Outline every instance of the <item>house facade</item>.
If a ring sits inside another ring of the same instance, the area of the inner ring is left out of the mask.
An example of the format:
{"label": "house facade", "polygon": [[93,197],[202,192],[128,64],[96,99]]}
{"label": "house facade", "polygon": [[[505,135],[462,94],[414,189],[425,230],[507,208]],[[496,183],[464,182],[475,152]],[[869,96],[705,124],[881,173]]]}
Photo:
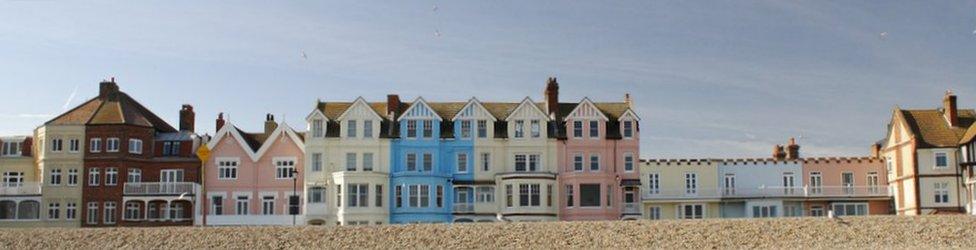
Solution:
{"label": "house facade", "polygon": [[718,166],[721,161],[712,159],[688,159],[686,160],[652,160],[642,161],[640,167],[642,190],[641,195],[643,206],[642,212],[644,219],[654,220],[669,219],[695,219],[716,218],[720,217],[721,190],[719,186]]}
{"label": "house facade", "polygon": [[919,215],[949,213],[961,213],[965,211],[965,187],[960,164],[960,142],[976,118],[976,111],[969,109],[961,110],[957,108],[956,96],[948,91],[943,99],[943,107],[939,109],[922,109],[906,110],[895,107],[889,126],[888,134],[881,151],[885,161],[889,164],[887,174],[893,197],[895,210],[898,215]]}
{"label": "house facade", "polygon": [[[302,201],[304,186],[304,150],[303,135],[295,131],[285,123],[276,122],[273,115],[266,115],[264,130],[259,133],[247,133],[223,119],[223,113],[216,120],[217,133],[207,146],[212,152],[205,164],[205,180],[206,204],[202,212],[207,215],[206,225],[297,225],[304,224],[304,219],[293,213],[289,198],[296,194]],[[295,208],[301,208],[301,201]]]}
{"label": "house facade", "polygon": [[63,115],[45,123],[34,130],[34,160],[42,179],[42,207],[46,209],[41,216],[45,218],[47,225],[61,227],[79,227],[81,211],[83,209],[82,192],[85,153],[88,149],[88,141],[85,134],[85,124],[93,111],[100,104],[93,99],[65,113],[73,115]]}
{"label": "house facade", "polygon": [[37,167],[33,157],[34,151],[32,144],[33,140],[32,136],[7,136],[0,138],[0,173],[3,177],[0,181],[0,227],[29,227],[46,226],[48,221],[55,222],[59,219],[60,206],[57,202],[51,203],[51,217],[42,215],[49,210],[42,207],[42,200],[43,172]]}
{"label": "house facade", "polygon": [[960,149],[961,155],[960,168],[962,168],[964,185],[965,185],[965,200],[967,214],[976,215],[976,124],[972,124],[967,131],[960,143],[961,144]]}
{"label": "house facade", "polygon": [[[113,80],[101,82],[98,96],[54,118],[36,131],[37,137],[45,139],[39,144],[44,150],[38,161],[41,167],[56,180],[56,169],[61,168],[64,188],[59,185],[52,185],[51,191],[45,191],[50,206],[54,203],[65,203],[64,218],[79,218],[83,227],[191,225],[195,214],[199,214],[197,202],[200,162],[194,154],[201,141],[193,132],[195,114],[191,105],[183,105],[179,112],[180,122],[179,129],[174,128],[122,91]],[[80,190],[80,196],[73,197],[76,188]],[[81,164],[76,166],[78,157],[82,158]]]}
{"label": "house facade", "polygon": [[640,198],[640,178],[638,165],[639,149],[639,119],[631,108],[630,98],[628,94],[623,103],[595,103],[584,97],[579,103],[558,103],[558,85],[553,77],[548,84],[546,94],[547,111],[557,119],[561,119],[565,123],[560,126],[560,139],[557,151],[559,155],[559,181],[565,201],[560,204],[560,220],[607,220],[636,219],[641,217]]}
{"label": "house facade", "polygon": [[352,102],[318,102],[315,108],[307,117],[308,129],[305,160],[307,201],[305,210],[306,222],[310,225],[357,225],[386,224],[390,222],[391,191],[390,186],[390,140],[393,135],[391,127],[393,123],[388,114],[394,114],[401,111],[398,99],[394,104],[389,106],[384,103],[368,103],[362,98],[358,98]]}
{"label": "house facade", "polygon": [[452,221],[453,209],[453,193],[452,180],[456,167],[451,159],[457,146],[452,137],[453,133],[451,124],[445,120],[451,110],[451,103],[438,103],[434,107],[422,98],[418,98],[409,104],[401,116],[396,118],[400,133],[391,143],[391,187],[393,187],[393,203],[391,207],[391,223],[447,223]]}
{"label": "house facade", "polygon": [[826,216],[831,210],[835,216],[851,216],[892,214],[890,205],[891,201],[884,160],[876,156],[870,157],[843,157],[821,158],[804,158],[802,162],[803,180],[805,181],[804,192],[806,197],[803,212],[805,216]]}

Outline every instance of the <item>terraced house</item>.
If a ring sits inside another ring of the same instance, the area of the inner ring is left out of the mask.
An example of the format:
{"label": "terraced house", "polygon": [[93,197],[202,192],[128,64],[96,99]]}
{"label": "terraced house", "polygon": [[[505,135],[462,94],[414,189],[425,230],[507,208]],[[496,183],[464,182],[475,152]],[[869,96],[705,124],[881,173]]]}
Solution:
{"label": "terraced house", "polygon": [[0,138],[0,173],[3,177],[0,181],[0,227],[34,227],[47,225],[47,221],[56,221],[59,217],[60,204],[52,203],[51,217],[41,216],[46,210],[41,207],[42,201],[42,188],[43,182],[42,173],[33,160],[34,150],[32,146],[33,138],[29,136],[8,136]]}
{"label": "terraced house", "polygon": [[787,146],[780,145],[774,146],[773,157],[757,159],[727,159],[653,160],[643,161],[641,167],[643,190],[643,218],[649,219],[756,218],[815,216],[826,216],[830,213],[840,216],[853,216],[890,214],[891,197],[887,185],[884,162],[878,155],[880,146],[873,147],[875,155],[868,157],[799,158],[799,146],[792,138]]}
{"label": "terraced house", "polygon": [[206,199],[203,211],[207,216],[207,225],[296,225],[305,222],[290,212],[300,208],[301,204],[296,204],[294,208],[289,200],[292,195],[303,197],[304,149],[303,134],[295,131],[284,122],[278,123],[271,114],[266,115],[264,130],[258,133],[247,133],[224,119],[221,112],[216,121],[216,134],[207,146],[211,151],[210,157],[205,164],[205,179]]}
{"label": "terraced house", "polygon": [[[66,188],[52,193],[48,206],[55,203],[65,204],[65,218],[79,218],[87,227],[127,226],[191,225],[195,214],[199,214],[197,202],[200,162],[193,153],[200,144],[200,138],[194,134],[194,112],[192,106],[183,105],[180,111],[180,127],[178,131],[121,90],[113,80],[100,82],[99,95],[60,115],[45,124],[37,133],[45,152],[40,161],[56,184],[57,175],[55,169],[60,168]],[[72,197],[74,189],[80,187],[81,195]],[[83,157],[83,168],[77,165],[77,157]],[[82,150],[82,143],[87,144],[86,150]],[[55,156],[64,153],[71,156]],[[83,134],[78,134],[79,129],[83,129]]]}
{"label": "terraced house", "polygon": [[968,130],[976,120],[976,111],[969,109],[957,109],[957,96],[947,91],[943,99],[943,107],[936,109],[909,109],[894,108],[887,136],[881,153],[888,164],[887,170],[888,178],[893,193],[895,211],[900,215],[918,215],[948,213],[964,213],[966,204],[965,188],[960,161],[960,146]]}
{"label": "terraced house", "polygon": [[961,141],[960,151],[962,155],[960,166],[962,168],[963,178],[966,188],[966,209],[969,214],[976,215],[976,124],[972,124]]}
{"label": "terraced house", "polygon": [[361,225],[390,223],[390,208],[393,198],[390,183],[391,157],[390,140],[396,136],[394,117],[403,111],[397,95],[390,95],[388,103],[369,103],[360,97],[351,102],[317,102],[316,106],[306,119],[309,131],[306,138],[305,173],[305,189],[308,197],[305,208],[306,223],[310,225]]}

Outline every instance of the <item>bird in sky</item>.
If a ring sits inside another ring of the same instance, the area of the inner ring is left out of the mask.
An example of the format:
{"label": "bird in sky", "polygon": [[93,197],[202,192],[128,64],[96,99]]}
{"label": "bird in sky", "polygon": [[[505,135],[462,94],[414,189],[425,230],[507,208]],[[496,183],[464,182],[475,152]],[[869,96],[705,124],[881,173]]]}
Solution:
{"label": "bird in sky", "polygon": [[434,34],[436,37],[440,37],[441,35],[442,34],[438,31],[440,30],[435,30]]}
{"label": "bird in sky", "polygon": [[887,38],[888,32],[881,32],[879,35],[880,39],[885,40]]}
{"label": "bird in sky", "polygon": [[303,59],[303,60],[307,60],[308,59],[307,55],[304,50],[301,51],[301,55]]}
{"label": "bird in sky", "polygon": [[433,5],[432,10],[433,11],[435,12],[439,10],[437,9],[439,9],[437,5]]}

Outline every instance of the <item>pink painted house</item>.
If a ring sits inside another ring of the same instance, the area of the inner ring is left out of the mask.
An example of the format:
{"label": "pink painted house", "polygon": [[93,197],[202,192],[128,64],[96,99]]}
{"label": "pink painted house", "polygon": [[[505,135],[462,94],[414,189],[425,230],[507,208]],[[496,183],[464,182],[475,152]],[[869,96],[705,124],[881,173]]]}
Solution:
{"label": "pink painted house", "polygon": [[628,220],[640,218],[640,182],[638,162],[639,158],[639,119],[631,108],[631,102],[628,94],[624,102],[595,103],[586,98],[578,103],[563,103],[556,105],[558,98],[558,85],[550,86],[546,89],[547,105],[550,115],[565,122],[557,132],[559,138],[557,147],[559,172],[558,179],[562,196],[559,213],[560,220]]}
{"label": "pink painted house", "polygon": [[876,155],[871,157],[842,157],[820,158],[803,158],[802,169],[807,199],[804,209],[807,216],[826,216],[830,211],[839,216],[870,215],[881,215],[892,214],[890,203],[891,199],[888,187],[887,175],[885,162]]}
{"label": "pink painted house", "polygon": [[304,200],[302,194],[303,181],[304,143],[303,134],[296,132],[285,123],[276,123],[272,115],[268,114],[263,133],[248,133],[225,121],[222,114],[216,120],[217,133],[208,145],[212,152],[211,156],[205,165],[205,199],[203,206],[207,225],[288,225],[304,223],[300,213],[292,215],[288,197],[298,194],[300,209]]}

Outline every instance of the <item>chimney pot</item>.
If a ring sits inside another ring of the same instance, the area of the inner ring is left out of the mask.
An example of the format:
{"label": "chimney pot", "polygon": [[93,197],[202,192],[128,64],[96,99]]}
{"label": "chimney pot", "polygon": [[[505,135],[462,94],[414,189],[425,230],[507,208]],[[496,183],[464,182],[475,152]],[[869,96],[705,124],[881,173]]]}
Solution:
{"label": "chimney pot", "polygon": [[215,133],[221,130],[225,124],[224,115],[222,112],[218,114],[218,118],[216,120],[216,128]]}
{"label": "chimney pot", "polygon": [[179,112],[180,116],[179,127],[180,131],[194,132],[195,128],[195,113],[192,106],[188,104],[184,104]]}
{"label": "chimney pot", "polygon": [[264,133],[265,135],[269,135],[277,128],[278,124],[274,121],[274,117],[273,115],[269,113],[266,118],[267,118],[265,124],[265,129]]}

